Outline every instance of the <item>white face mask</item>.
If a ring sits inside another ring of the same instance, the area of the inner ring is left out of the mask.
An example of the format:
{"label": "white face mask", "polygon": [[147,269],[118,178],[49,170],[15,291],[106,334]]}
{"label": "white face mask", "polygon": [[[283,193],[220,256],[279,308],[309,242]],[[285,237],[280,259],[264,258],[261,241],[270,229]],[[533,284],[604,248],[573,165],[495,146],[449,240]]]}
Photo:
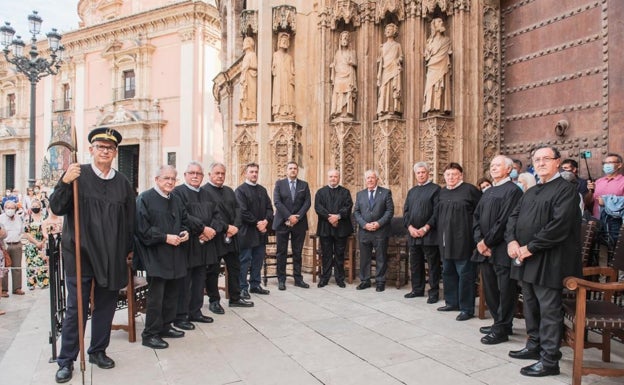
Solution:
{"label": "white face mask", "polygon": [[7,216],[12,217],[15,215],[15,211],[17,210],[14,209],[8,209],[4,212],[6,212]]}

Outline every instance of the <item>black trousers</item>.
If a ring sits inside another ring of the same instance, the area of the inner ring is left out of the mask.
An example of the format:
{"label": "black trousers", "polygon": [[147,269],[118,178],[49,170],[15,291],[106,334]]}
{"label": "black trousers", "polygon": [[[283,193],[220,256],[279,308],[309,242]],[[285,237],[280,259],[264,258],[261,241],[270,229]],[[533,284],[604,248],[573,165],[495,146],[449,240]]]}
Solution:
{"label": "black trousers", "polygon": [[186,276],[178,280],[179,289],[178,290],[178,300],[176,321],[186,321],[189,317],[196,318],[200,316],[204,298],[204,290],[206,275],[206,267],[202,265],[188,269]]}
{"label": "black trousers", "polygon": [[278,281],[283,282],[286,280],[286,268],[288,244],[289,237],[291,242],[293,266],[293,275],[295,282],[299,282],[303,281],[302,273],[302,251],[305,239],[306,231],[299,231],[287,230],[285,231],[276,231],[276,249],[277,269]]}
{"label": "black trousers", "polygon": [[176,317],[178,300],[178,293],[179,279],[166,279],[159,277],[151,277],[147,276],[148,285],[147,304],[145,326],[142,336],[144,339],[155,336],[169,329]]}
{"label": "black trousers", "polygon": [[385,284],[385,276],[387,268],[387,256],[388,238],[384,236],[369,237],[371,236],[359,240],[360,256],[360,281],[370,281],[371,275],[371,262],[373,249],[375,249],[376,273],[375,280],[377,284]]}
{"label": "black trousers", "polygon": [[240,298],[240,260],[237,253],[229,253],[220,257],[217,263],[213,264],[207,266],[206,275],[206,290],[209,297],[209,302],[217,302],[221,299],[218,287],[218,280],[220,269],[220,262],[223,258],[227,269],[227,283],[229,296],[230,301],[238,301]]}
{"label": "black trousers", "polygon": [[479,263],[479,267],[482,275],[482,283],[484,290],[486,303],[494,321],[492,327],[492,331],[498,334],[506,334],[511,330],[517,302],[518,295],[517,290],[517,281],[510,278],[510,267],[490,263],[487,261]]}
{"label": "black trousers", "polygon": [[525,282],[522,282],[523,305],[523,309],[528,337],[526,345],[528,349],[540,351],[541,358],[540,359],[545,367],[550,367],[557,366],[561,355],[559,350],[561,342],[563,318],[562,301],[562,290],[550,288]]}
{"label": "black trousers", "polygon": [[[95,284],[93,300],[94,305],[91,322],[91,339],[87,354],[101,351],[104,352],[109,345],[112,322],[117,304],[118,290],[109,290]],[[77,286],[77,277],[66,276],[67,301],[65,317],[62,326],[61,349],[57,359],[57,364],[61,367],[70,365],[76,360],[79,350],[78,315]],[[83,324],[81,328],[85,329],[91,294],[91,287],[95,277],[81,277],[82,288]]]}
{"label": "black trousers", "polygon": [[321,281],[328,282],[331,277],[333,268],[336,282],[344,282],[345,276],[344,264],[345,252],[347,241],[347,237],[320,236],[320,240],[322,256],[322,264]]}
{"label": "black trousers", "polygon": [[414,293],[424,294],[426,281],[425,272],[425,260],[429,267],[429,279],[428,281],[430,288],[428,295],[430,297],[439,297],[439,285],[441,274],[441,261],[438,246],[431,246],[414,244],[410,244],[409,251],[409,256],[412,290]]}

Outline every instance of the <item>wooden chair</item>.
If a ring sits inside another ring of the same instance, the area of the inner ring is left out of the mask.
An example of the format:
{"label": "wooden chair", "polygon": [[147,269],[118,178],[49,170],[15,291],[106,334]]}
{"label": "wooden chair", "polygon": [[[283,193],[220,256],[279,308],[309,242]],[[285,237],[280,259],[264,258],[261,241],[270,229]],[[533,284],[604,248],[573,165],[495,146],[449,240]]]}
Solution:
{"label": "wooden chair", "polygon": [[[614,251],[613,267],[584,267],[583,272],[584,277],[600,275],[606,278],[605,283],[591,281],[574,277],[568,277],[564,279],[564,284],[567,289],[575,292],[576,299],[564,299],[563,304],[565,325],[564,338],[563,342],[574,349],[573,364],[572,385],[581,385],[582,375],[595,374],[602,376],[624,376],[624,367],[600,367],[585,365],[583,358],[584,349],[594,347],[602,350],[602,362],[610,362],[611,345],[612,335],[624,332],[624,307],[616,302],[614,296],[621,298],[624,292],[624,282],[617,282],[618,276],[618,269],[624,270],[624,225],[620,230],[620,237]],[[589,331],[598,331],[602,334],[600,342],[591,342],[588,338]]]}
{"label": "wooden chair", "polygon": [[127,308],[128,318],[128,322],[126,325],[120,324],[112,324],[112,330],[123,330],[128,332],[128,338],[129,342],[136,342],[136,331],[135,318],[140,312],[144,313],[147,305],[147,298],[148,284],[146,278],[133,271],[132,266],[132,252],[127,257],[127,265],[128,283],[126,288],[120,290],[118,296],[118,301],[117,310]]}
{"label": "wooden chair", "polygon": [[[355,267],[354,261],[355,239],[354,235],[350,235],[347,240],[347,246],[346,246],[344,262],[345,276],[347,283],[351,284],[353,283]],[[322,252],[320,244],[320,237],[315,234],[309,234],[313,244],[313,260],[312,273],[313,283],[316,283],[317,277],[321,275],[322,261]]]}
{"label": "wooden chair", "polygon": [[[277,244],[275,231],[271,229],[268,232],[268,241],[266,247],[266,255],[263,264],[263,281],[265,287],[269,278],[277,278],[277,258],[276,254]],[[292,252],[291,248],[288,248],[286,265],[293,265],[292,256]],[[288,277],[293,277],[292,273],[288,273],[288,268],[286,275]]]}

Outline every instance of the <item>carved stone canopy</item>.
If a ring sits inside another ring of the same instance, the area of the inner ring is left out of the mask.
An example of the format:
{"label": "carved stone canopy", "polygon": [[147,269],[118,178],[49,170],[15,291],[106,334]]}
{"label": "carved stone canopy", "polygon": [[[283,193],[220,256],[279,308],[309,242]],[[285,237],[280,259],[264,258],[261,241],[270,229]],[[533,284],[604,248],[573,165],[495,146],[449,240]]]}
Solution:
{"label": "carved stone canopy", "polygon": [[295,33],[296,29],[296,16],[297,12],[296,7],[287,5],[281,5],[279,6],[273,7],[273,22],[272,24],[274,33],[281,30],[289,30]]}
{"label": "carved stone canopy", "polygon": [[246,36],[253,34],[254,35],[258,34],[258,10],[245,10],[241,12],[240,23],[240,29],[241,35]]}
{"label": "carved stone canopy", "polygon": [[345,25],[351,24],[355,26],[359,26],[360,22],[358,12],[358,4],[351,0],[338,0],[330,10],[330,27],[332,30],[336,29],[339,21],[342,20],[344,21]]}

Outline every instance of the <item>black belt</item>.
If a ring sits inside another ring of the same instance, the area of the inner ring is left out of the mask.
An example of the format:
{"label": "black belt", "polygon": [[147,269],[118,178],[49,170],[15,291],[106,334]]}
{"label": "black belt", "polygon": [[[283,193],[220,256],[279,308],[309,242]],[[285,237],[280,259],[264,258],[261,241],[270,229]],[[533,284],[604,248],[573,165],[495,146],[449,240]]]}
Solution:
{"label": "black belt", "polygon": [[21,242],[17,241],[19,242],[5,242],[9,245],[14,245],[21,244]]}

